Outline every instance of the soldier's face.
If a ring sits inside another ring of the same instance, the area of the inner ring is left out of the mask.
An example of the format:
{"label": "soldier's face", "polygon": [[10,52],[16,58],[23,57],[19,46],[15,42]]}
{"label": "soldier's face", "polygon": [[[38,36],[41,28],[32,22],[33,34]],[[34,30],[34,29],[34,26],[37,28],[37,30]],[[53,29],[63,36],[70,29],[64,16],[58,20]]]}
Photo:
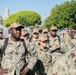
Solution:
{"label": "soldier's face", "polygon": [[16,39],[20,38],[21,34],[21,28],[12,28],[11,31],[12,36]]}
{"label": "soldier's face", "polygon": [[21,36],[22,39],[27,40],[29,39],[29,34],[24,34],[26,35]]}
{"label": "soldier's face", "polygon": [[45,36],[48,36],[48,32],[43,32],[44,37]]}
{"label": "soldier's face", "polygon": [[38,38],[38,33],[33,33],[33,38]]}
{"label": "soldier's face", "polygon": [[50,32],[52,36],[56,36],[57,32],[57,30],[51,30]]}
{"label": "soldier's face", "polygon": [[40,41],[40,45],[43,47],[46,47],[47,45],[47,40],[43,41]]}

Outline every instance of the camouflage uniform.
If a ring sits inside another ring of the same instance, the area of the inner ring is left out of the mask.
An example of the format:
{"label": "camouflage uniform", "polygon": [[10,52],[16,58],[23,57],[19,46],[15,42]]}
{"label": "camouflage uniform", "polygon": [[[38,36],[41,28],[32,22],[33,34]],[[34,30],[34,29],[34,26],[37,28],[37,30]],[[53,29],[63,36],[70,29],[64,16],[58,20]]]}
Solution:
{"label": "camouflage uniform", "polygon": [[60,49],[56,49],[56,46],[60,44],[59,40],[60,39],[56,36],[54,40],[50,37],[49,40],[50,40],[49,45],[50,50],[49,51],[52,55],[52,62],[56,61],[62,54],[61,55]]}
{"label": "camouflage uniform", "polygon": [[[11,40],[10,36],[9,38],[8,45],[5,51],[5,55],[4,53],[1,63],[1,67],[3,67],[3,68],[8,70],[8,74],[3,74],[6,75],[14,75],[15,70],[16,71],[16,75],[20,75],[20,71],[24,64],[26,64],[25,61],[25,49],[22,42],[21,41],[20,39],[17,45],[13,44],[15,43]],[[28,66],[31,70],[35,64],[37,60],[34,56],[31,56],[30,61],[28,63],[27,68]],[[3,41],[0,45],[0,48],[2,48],[4,43]],[[30,54],[32,55],[31,52]]]}
{"label": "camouflage uniform", "polygon": [[37,46],[38,46],[38,39],[36,39],[32,38],[31,40],[31,44],[32,43],[34,47]]}
{"label": "camouflage uniform", "polygon": [[[3,30],[4,29],[0,28],[0,41],[3,40]],[[1,37],[1,35],[2,35],[2,36]]]}
{"label": "camouflage uniform", "polygon": [[47,27],[46,29],[45,27],[42,31],[42,35],[48,38],[49,41],[48,31]]}
{"label": "camouflage uniform", "polygon": [[48,50],[50,49],[48,48],[46,48],[43,50],[42,51],[38,45],[38,48],[36,48],[35,56],[36,56],[38,60],[36,64],[34,69],[35,73],[35,75],[46,75],[49,67],[51,64],[52,59],[51,55]]}
{"label": "camouflage uniform", "polygon": [[50,51],[55,51],[56,47],[56,46],[60,44],[59,38],[56,36],[53,40],[50,36],[49,39],[49,43]]}
{"label": "camouflage uniform", "polygon": [[76,75],[76,47],[75,49],[68,52],[59,59],[57,60],[53,66],[54,67],[50,67],[47,75]]}
{"label": "camouflage uniform", "polygon": [[[21,31],[21,37],[20,38],[25,40],[26,46],[27,50],[28,49],[30,45],[29,38],[29,34],[26,29],[27,28],[23,28]],[[27,37],[27,35],[28,35],[28,36]]]}
{"label": "camouflage uniform", "polygon": [[25,41],[26,43],[26,44],[27,49],[30,45],[29,39]]}
{"label": "camouflage uniform", "polygon": [[71,37],[69,36],[68,32],[66,32],[63,39],[64,46],[64,50],[63,48],[64,52],[68,52],[69,48],[69,45],[71,41]]}
{"label": "camouflage uniform", "polygon": [[72,42],[74,47],[75,46],[76,48],[76,39],[71,39],[71,44]]}
{"label": "camouflage uniform", "polygon": [[[52,62],[54,63],[61,55],[60,47],[56,48],[58,46],[60,46],[61,42],[61,40],[59,35],[57,35],[57,27],[56,26],[52,26],[50,29],[50,34],[51,34],[49,38],[49,46],[50,50],[49,50],[52,55]],[[53,37],[53,38],[52,39],[52,37]]]}
{"label": "camouflage uniform", "polygon": [[[0,28],[0,34],[3,35],[3,30],[4,29]],[[3,39],[1,35],[0,38],[0,43],[2,43]],[[1,49],[0,51],[0,62],[1,60]]]}
{"label": "camouflage uniform", "polygon": [[33,35],[34,37],[34,33],[38,33],[38,37],[36,38],[32,37],[30,42],[32,43],[34,47],[37,46],[38,46],[38,40],[39,42],[38,38],[39,36],[39,32],[38,28],[34,28],[33,31]]}

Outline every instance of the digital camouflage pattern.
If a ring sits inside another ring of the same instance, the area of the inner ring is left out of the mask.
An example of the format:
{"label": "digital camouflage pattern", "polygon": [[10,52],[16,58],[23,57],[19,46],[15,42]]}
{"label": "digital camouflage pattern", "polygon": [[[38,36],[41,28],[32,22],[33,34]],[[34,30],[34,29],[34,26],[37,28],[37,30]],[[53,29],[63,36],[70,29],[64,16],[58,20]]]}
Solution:
{"label": "digital camouflage pattern", "polygon": [[46,75],[50,65],[51,65],[52,58],[51,55],[48,50],[50,49],[48,48],[43,49],[45,50],[40,49],[40,47],[37,47],[36,50],[35,56],[36,56],[38,60],[36,64],[34,69],[35,73],[35,75]]}
{"label": "digital camouflage pattern", "polygon": [[49,68],[48,74],[46,75],[76,75],[76,47],[74,47],[74,48],[65,54],[55,62],[53,66]]}
{"label": "digital camouflage pattern", "polygon": [[[3,74],[6,75],[14,75],[15,69],[16,71],[16,75],[20,75],[20,71],[25,63],[25,58],[27,58],[28,60],[27,56],[25,57],[25,49],[22,42],[20,40],[16,46],[14,43],[10,38],[9,36],[9,38],[8,45],[5,51],[5,55],[4,53],[3,58],[1,62],[1,65],[3,68],[8,70],[8,74]],[[35,64],[37,59],[30,53],[31,55],[30,61],[28,63],[27,68],[28,66],[31,70]],[[0,48],[2,48],[4,43],[3,41],[0,45]]]}
{"label": "digital camouflage pattern", "polygon": [[51,39],[53,38],[49,37],[49,44],[50,52],[53,51],[57,50],[56,49],[56,46],[60,44],[59,38],[56,36],[55,39]]}
{"label": "digital camouflage pattern", "polygon": [[69,48],[69,45],[71,41],[71,37],[69,35],[67,31],[65,35],[64,33],[64,39],[63,40],[64,44],[63,44],[65,47],[63,51],[66,52],[68,52]]}
{"label": "digital camouflage pattern", "polygon": [[49,40],[49,48],[50,48],[49,52],[51,53],[52,57],[52,62],[54,63],[62,54],[60,51],[60,49],[56,49],[56,46],[59,45],[60,45],[59,37],[57,36],[56,35],[55,39],[51,39],[53,38],[49,37],[50,42]]}
{"label": "digital camouflage pattern", "polygon": [[38,46],[38,43],[39,39],[33,39],[32,37],[31,42],[32,43],[34,47]]}

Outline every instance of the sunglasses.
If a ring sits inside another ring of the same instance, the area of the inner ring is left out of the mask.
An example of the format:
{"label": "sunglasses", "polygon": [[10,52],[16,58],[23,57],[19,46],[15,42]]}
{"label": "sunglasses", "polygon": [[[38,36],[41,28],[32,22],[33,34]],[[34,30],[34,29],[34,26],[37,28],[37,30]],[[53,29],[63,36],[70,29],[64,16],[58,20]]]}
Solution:
{"label": "sunglasses", "polygon": [[28,33],[23,36],[26,37],[24,36],[29,36],[29,35]]}
{"label": "sunglasses", "polygon": [[21,28],[11,28],[16,31],[21,31]]}
{"label": "sunglasses", "polygon": [[53,32],[57,32],[57,30],[50,30]]}
{"label": "sunglasses", "polygon": [[47,43],[49,41],[47,40],[43,41],[41,42],[43,43]]}
{"label": "sunglasses", "polygon": [[48,32],[43,32],[44,34],[48,34]]}
{"label": "sunglasses", "polygon": [[35,36],[35,34],[38,35],[38,33],[33,33]]}

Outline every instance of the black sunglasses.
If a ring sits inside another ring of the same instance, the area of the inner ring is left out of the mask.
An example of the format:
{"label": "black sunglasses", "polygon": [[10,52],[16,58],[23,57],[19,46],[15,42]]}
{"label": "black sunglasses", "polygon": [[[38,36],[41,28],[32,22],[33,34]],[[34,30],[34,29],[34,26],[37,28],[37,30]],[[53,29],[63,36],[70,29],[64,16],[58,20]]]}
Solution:
{"label": "black sunglasses", "polygon": [[44,32],[42,33],[47,34],[49,32]]}
{"label": "black sunglasses", "polygon": [[23,36],[26,37],[24,36],[29,36],[29,35],[28,33]]}
{"label": "black sunglasses", "polygon": [[33,33],[35,36],[35,34],[38,35],[38,33]]}
{"label": "black sunglasses", "polygon": [[21,28],[10,28],[16,31],[21,31]]}
{"label": "black sunglasses", "polygon": [[53,32],[57,32],[57,30],[50,30]]}
{"label": "black sunglasses", "polygon": [[47,43],[49,41],[47,40],[43,41],[41,42],[43,43]]}

